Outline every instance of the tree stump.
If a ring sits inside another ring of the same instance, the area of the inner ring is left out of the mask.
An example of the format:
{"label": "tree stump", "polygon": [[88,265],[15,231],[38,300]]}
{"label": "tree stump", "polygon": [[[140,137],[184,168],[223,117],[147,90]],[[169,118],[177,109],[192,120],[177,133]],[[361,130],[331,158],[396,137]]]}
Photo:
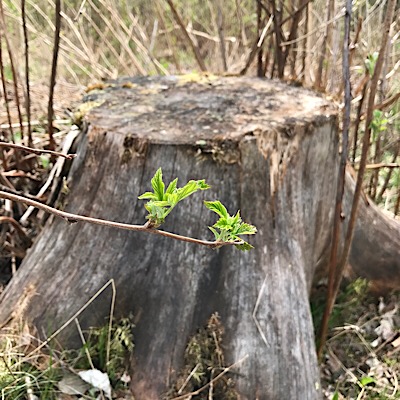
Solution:
{"label": "tree stump", "polygon": [[[215,250],[162,237],[80,223],[70,224],[58,219],[50,220],[1,298],[0,321],[22,317],[48,336],[72,316],[110,279],[114,279],[116,288],[116,318],[134,314],[136,327],[134,331],[135,349],[131,359],[131,388],[137,399],[160,399],[179,377],[188,340],[217,312],[224,329],[223,348],[228,365],[244,359],[234,370],[235,389],[240,399],[316,399],[320,397],[319,377],[308,297],[316,266],[324,261],[330,244],[338,162],[337,112],[322,98],[308,91],[273,81],[249,78],[166,77],[125,79],[112,82],[101,90],[89,93],[84,100],[96,106],[84,117],[88,127],[82,136],[68,181],[70,191],[64,208],[69,212],[122,222],[139,224],[144,222],[145,210],[138,196],[150,189],[150,181],[157,168],[162,167],[165,179],[169,181],[177,177],[182,184],[191,179],[205,179],[213,188],[188,198],[168,217],[161,229],[197,238],[212,239],[207,227],[215,222],[215,217],[202,204],[202,200],[222,200],[231,214],[239,209],[244,220],[257,226],[258,234],[249,240],[256,248],[243,253],[230,246]],[[109,315],[111,293],[108,287],[79,317],[82,328],[104,324]],[[75,327],[71,324],[60,333],[59,340],[68,345],[76,344]]]}

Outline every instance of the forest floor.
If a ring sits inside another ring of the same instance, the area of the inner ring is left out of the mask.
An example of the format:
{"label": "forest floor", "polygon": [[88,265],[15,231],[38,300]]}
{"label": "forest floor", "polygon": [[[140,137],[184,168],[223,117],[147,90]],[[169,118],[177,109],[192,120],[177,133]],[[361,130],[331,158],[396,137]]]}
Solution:
{"label": "forest floor", "polygon": [[[341,292],[330,319],[330,335],[321,364],[322,389],[325,398],[330,400],[345,399],[400,399],[400,391],[398,380],[400,373],[400,298],[398,293],[392,293],[380,298],[373,296],[368,289],[368,283],[362,280],[357,280],[347,284]],[[131,326],[128,321],[120,321],[113,328],[110,343],[105,347],[99,345],[109,333],[108,329],[101,329],[92,332],[87,344],[79,351],[74,353],[68,352],[37,352],[35,357],[21,358],[21,349],[32,351],[38,344],[30,332],[23,328],[19,331],[0,331],[0,389],[5,384],[14,389],[9,396],[0,398],[15,399],[29,391],[38,382],[46,382],[46,390],[58,392],[54,398],[50,393],[43,398],[76,399],[81,395],[74,395],[64,384],[66,380],[72,379],[71,384],[78,391],[86,391],[85,399],[96,398],[94,392],[70,375],[68,379],[61,379],[56,364],[65,365],[75,371],[93,366],[91,359],[100,362],[102,352],[111,350],[111,358],[115,361],[109,374],[113,388],[118,387],[115,392],[121,400],[130,398],[127,389],[129,383],[124,364],[124,351],[133,346],[134,339],[131,335]],[[83,95],[83,89],[59,82],[55,103],[56,142],[60,145],[71,127],[70,117],[72,113],[65,113],[66,109],[75,105]],[[16,231],[2,229],[1,235],[14,245],[7,247],[2,246],[0,250],[0,294],[22,260],[28,245],[22,246],[20,239],[11,237]],[[15,189],[35,195],[48,179],[53,161],[40,158],[33,171],[26,171],[29,179],[8,177]],[[47,102],[46,86],[37,84],[32,90],[33,115],[45,115]],[[316,327],[322,315],[325,297],[325,287],[315,290],[310,303]],[[33,125],[35,148],[47,147],[46,124],[42,118]],[[40,220],[37,213],[33,213],[25,229],[32,241],[39,231]],[[26,371],[26,375],[23,379],[14,377],[10,363],[20,363],[19,372]],[[10,90],[10,104],[12,122],[16,123],[18,119],[15,104]],[[0,113],[0,122],[2,129],[9,123],[6,113]],[[8,378],[2,378],[2,369],[5,365],[10,371]],[[14,132],[14,138],[18,143],[21,135],[16,128]],[[8,215],[8,209],[0,209],[0,215]],[[17,257],[11,251],[21,245]],[[22,215],[14,215],[15,220]]]}
{"label": "forest floor", "polygon": [[[339,295],[329,322],[330,334],[320,366],[322,387],[325,398],[330,400],[343,399],[371,400],[400,399],[400,390],[398,384],[398,379],[400,375],[400,298],[399,293],[389,293],[379,298],[370,292],[368,282],[361,279],[345,284]],[[322,317],[326,292],[324,288],[315,291],[311,299],[311,307],[314,319],[314,325],[317,327]]]}

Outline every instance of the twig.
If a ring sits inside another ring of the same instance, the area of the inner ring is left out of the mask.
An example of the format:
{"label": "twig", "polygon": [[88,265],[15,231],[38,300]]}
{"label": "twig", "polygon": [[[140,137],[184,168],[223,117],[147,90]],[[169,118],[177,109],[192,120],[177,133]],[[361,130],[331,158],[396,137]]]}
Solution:
{"label": "twig", "polygon": [[[376,202],[379,203],[382,199],[383,195],[385,192],[388,186],[393,172],[393,168],[390,168],[388,173],[387,173],[383,184],[377,196],[377,198]],[[400,152],[400,146],[399,143],[396,147],[396,149],[393,154],[392,163],[395,163],[396,159]],[[399,166],[400,168],[400,164],[396,164]],[[367,167],[368,169],[368,164]]]}
{"label": "twig", "polygon": [[65,154],[58,152],[50,150],[39,149],[35,149],[30,147],[25,146],[11,143],[3,142],[0,141],[0,147],[4,147],[13,148],[20,150],[21,150],[38,155],[43,154],[49,154],[60,157],[63,157],[67,159],[72,159],[76,157],[76,154]]}
{"label": "twig", "polygon": [[[5,129],[16,128],[20,127],[20,123],[3,123],[5,124],[0,124],[0,129]],[[46,120],[34,120],[30,122],[31,127],[36,126],[43,126],[43,125],[48,123],[48,121]],[[70,119],[57,119],[53,121],[53,122],[57,124],[68,125],[72,124]],[[22,126],[28,126],[28,122],[24,122],[23,121]]]}
{"label": "twig", "polygon": [[208,387],[213,384],[218,380],[224,375],[241,363],[245,361],[249,356],[248,357],[248,354],[242,358],[238,361],[228,367],[226,367],[223,371],[210,381],[199,389],[195,391],[185,394],[181,396],[175,397],[170,400],[181,400],[186,399],[199,394],[200,393]]}
{"label": "twig", "polygon": [[[391,97],[385,100],[378,104],[374,105],[374,110],[383,110],[388,107],[394,103],[399,99],[400,99],[400,92],[398,92]],[[365,114],[363,114],[362,117],[365,117]]]}
{"label": "twig", "polygon": [[5,216],[0,216],[0,225],[4,223],[8,223],[14,227],[14,228],[18,233],[22,240],[24,240],[29,246],[32,244],[32,240],[29,238],[20,225],[14,218]]}
{"label": "twig", "polygon": [[59,49],[60,40],[61,20],[61,0],[55,0],[55,28],[54,39],[53,54],[51,71],[50,84],[50,88],[48,104],[48,133],[50,142],[49,146],[51,150],[55,150],[55,141],[53,137],[53,123],[54,109],[53,107],[54,89],[56,81],[57,65]]}
{"label": "twig", "polygon": [[32,146],[32,136],[31,115],[31,111],[30,88],[29,65],[29,52],[28,35],[26,23],[26,9],[25,0],[21,0],[21,9],[23,30],[25,50],[25,86],[26,94],[25,105],[27,117],[28,131],[28,146]]}
{"label": "twig", "polygon": [[400,166],[400,164],[395,162],[389,163],[388,163],[380,162],[382,163],[368,164],[364,167],[367,169],[372,169],[389,168],[399,168]]}
{"label": "twig", "polygon": [[[14,135],[12,127],[12,122],[11,117],[8,97],[6,85],[6,80],[5,76],[3,60],[2,43],[2,38],[0,34],[0,74],[2,85],[3,95],[5,107],[6,109],[7,119],[10,126],[10,132],[11,140],[14,141]],[[3,150],[1,150],[1,156],[4,170],[7,171],[8,169],[8,161],[5,155]],[[0,25],[0,30],[1,28],[1,23]]]}
{"label": "twig", "polygon": [[[268,35],[267,33],[273,21],[273,15],[271,15],[266,25],[254,43],[247,61],[245,65],[241,71],[240,70],[239,75],[245,75],[253,61],[260,48],[263,44],[265,40],[265,39]],[[268,33],[272,33],[273,31],[272,30]]]}
{"label": "twig", "polygon": [[[18,78],[17,71],[15,67],[15,63],[14,56],[12,49],[14,47],[10,42],[7,31],[5,20],[3,5],[3,1],[1,0],[0,1],[1,22],[2,26],[2,36],[4,37],[6,44],[11,69],[12,77],[14,92],[15,99],[14,100],[16,105],[18,117],[21,133],[22,139],[24,135],[23,125],[23,121],[21,111],[19,95],[18,88]],[[18,161],[18,156],[16,156],[16,160]]]}
{"label": "twig", "polygon": [[192,370],[184,382],[181,387],[178,391],[178,394],[179,396],[187,385],[190,380],[197,370],[201,365],[199,362]]}
{"label": "twig", "polygon": [[323,73],[324,63],[327,63],[328,61],[326,57],[327,48],[331,45],[332,27],[331,23],[329,23],[333,15],[334,11],[334,0],[327,0],[326,7],[327,12],[326,21],[326,25],[322,45],[322,47],[319,59],[318,66],[315,83],[315,87],[320,89],[324,86],[322,82],[322,77]]}
{"label": "twig", "polygon": [[116,293],[116,288],[114,280],[112,280],[111,283],[112,291],[112,295],[110,309],[109,321],[108,332],[107,340],[106,357],[106,366],[108,369],[109,361],[110,363],[111,342],[112,329],[114,314],[115,307]]}
{"label": "twig", "polygon": [[351,157],[352,164],[354,167],[357,152],[358,140],[358,136],[359,126],[361,121],[361,117],[363,105],[366,98],[367,89],[368,85],[368,75],[366,74],[367,79],[364,83],[362,90],[362,93],[360,101],[358,106],[356,119],[354,129],[353,144],[352,159]]}
{"label": "twig", "polygon": [[349,58],[350,36],[350,27],[352,8],[352,0],[346,0],[345,24],[345,28],[343,48],[343,78],[345,87],[344,98],[344,111],[342,141],[342,146],[336,196],[334,223],[332,237],[332,244],[330,253],[327,298],[319,335],[318,356],[321,357],[326,341],[329,319],[335,300],[335,283],[337,279],[337,271],[336,273],[338,254],[339,242],[340,236],[342,205],[345,181],[345,177],[348,149],[348,140],[350,123],[351,101],[350,72]]}
{"label": "twig", "polygon": [[84,349],[90,366],[93,369],[95,369],[89,350],[87,346],[87,343],[83,334],[78,318],[75,318],[74,320]]}
{"label": "twig", "polygon": [[222,7],[223,1],[219,0],[216,5],[217,9],[217,19],[216,24],[217,26],[218,36],[220,40],[220,50],[223,67],[225,73],[228,69],[227,61],[226,56],[226,52],[224,34],[224,15],[222,11]]}
{"label": "twig", "polygon": [[[86,309],[104,292],[107,287],[114,283],[114,279],[111,279],[105,283],[84,305],[71,317],[47,339],[38,346],[31,351],[26,357],[29,357],[37,352],[44,347],[69,325],[72,322]],[[1,328],[10,322],[10,321],[15,318],[12,313],[8,320],[0,326]],[[21,362],[21,360],[14,365],[16,368]]]}
{"label": "twig", "polygon": [[84,9],[85,4],[87,0],[83,0],[79,8],[79,9],[74,18],[74,21],[77,21],[79,17],[82,13]]}
{"label": "twig", "polygon": [[218,248],[227,245],[240,245],[245,243],[242,241],[227,242],[215,241],[207,241],[184,236],[148,227],[147,223],[143,225],[135,225],[117,222],[74,214],[62,211],[39,202],[17,195],[11,194],[0,190],[0,198],[8,199],[14,201],[26,204],[33,207],[37,208],[61,218],[62,218],[71,223],[74,223],[80,221],[98,225],[111,227],[133,231],[140,231],[163,236],[182,241],[206,246],[212,248]]}
{"label": "twig", "polygon": [[190,47],[191,47],[194,54],[196,60],[202,72],[207,72],[207,69],[197,47],[193,41],[190,37],[187,31],[182,19],[176,9],[172,0],[167,0],[167,2],[171,10],[175,20],[177,22],[181,29],[184,36]]}

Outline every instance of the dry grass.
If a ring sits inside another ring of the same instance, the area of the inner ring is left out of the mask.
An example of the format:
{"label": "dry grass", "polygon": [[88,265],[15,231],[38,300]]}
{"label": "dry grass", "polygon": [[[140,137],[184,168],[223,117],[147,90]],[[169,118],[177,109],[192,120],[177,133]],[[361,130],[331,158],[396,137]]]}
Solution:
{"label": "dry grass", "polygon": [[[185,2],[175,0],[173,3],[190,39],[190,46],[167,2],[159,0],[152,2],[137,0],[133,2],[102,0],[69,0],[64,2],[62,16],[62,30],[56,94],[59,99],[59,117],[67,99],[80,97],[82,87],[90,83],[123,75],[173,74],[198,70],[194,49],[211,73],[239,74],[248,61],[255,43],[259,42],[255,1],[247,0],[233,0],[226,2],[192,0]],[[254,58],[248,73],[255,74],[260,65],[266,76],[278,76],[276,57],[290,46],[283,77],[326,92],[340,103],[343,91],[342,74],[342,61],[343,1],[337,2],[328,20],[325,0],[316,0],[309,3],[302,11],[293,37],[288,40],[296,7],[290,2],[284,3],[279,17],[283,20],[281,46],[277,47],[274,33],[274,23],[265,11],[260,17],[260,33],[263,38],[262,55],[259,62]],[[32,114],[36,119],[42,117],[45,109],[53,43],[54,23],[54,5],[51,0],[27,0],[26,7],[32,89]],[[357,119],[357,110],[362,99],[362,88],[370,82],[365,66],[365,60],[378,50],[385,11],[385,1],[357,1],[353,7],[351,69],[353,120]],[[398,99],[384,109],[382,118],[387,120],[386,129],[373,137],[368,164],[399,164],[400,101]],[[400,167],[381,167],[369,172],[365,178],[369,194],[387,210],[399,212],[400,184]],[[400,18],[395,19],[391,32],[391,39],[386,58],[377,103],[383,103],[400,92]],[[7,30],[15,60],[23,60],[24,52],[20,2],[9,0],[4,3]],[[362,120],[366,104],[360,111],[361,122],[358,126],[356,141],[353,128],[351,142],[355,149],[352,161],[357,169],[359,149],[365,127]],[[4,60],[6,77],[12,79],[6,55]],[[24,76],[23,63],[18,63],[18,76]],[[271,1],[264,1],[264,8],[271,11]],[[11,118],[16,121],[17,113],[14,107]],[[1,122],[6,122],[4,113]]]}

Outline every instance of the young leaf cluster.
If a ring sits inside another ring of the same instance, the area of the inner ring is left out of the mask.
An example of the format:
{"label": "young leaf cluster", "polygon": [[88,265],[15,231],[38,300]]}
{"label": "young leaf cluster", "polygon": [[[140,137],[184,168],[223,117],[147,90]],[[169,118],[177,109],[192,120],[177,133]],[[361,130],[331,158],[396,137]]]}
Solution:
{"label": "young leaf cluster", "polygon": [[205,183],[205,180],[190,180],[186,185],[181,188],[177,188],[178,178],[174,179],[168,186],[165,191],[165,185],[162,178],[162,171],[159,167],[151,181],[153,192],[147,192],[138,197],[141,199],[145,199],[150,200],[146,203],[145,207],[149,214],[145,217],[149,220],[151,227],[158,228],[165,220],[165,219],[179,202],[199,190],[205,190],[211,187]]}
{"label": "young leaf cluster", "polygon": [[240,242],[234,246],[242,250],[249,250],[253,248],[251,245],[243,240],[239,235],[246,235],[255,234],[257,231],[256,227],[247,223],[243,222],[240,216],[240,210],[233,216],[229,215],[224,205],[219,201],[205,201],[205,206],[212,211],[219,215],[219,220],[211,227],[208,228],[214,233],[216,241],[227,242]]}
{"label": "young leaf cluster", "polygon": [[[204,180],[190,180],[186,185],[181,188],[177,187],[178,178],[173,180],[166,189],[162,177],[162,171],[159,167],[151,181],[153,192],[147,192],[138,197],[149,201],[144,205],[149,214],[145,218],[149,220],[147,228],[158,228],[165,220],[165,219],[179,202],[197,191],[211,188]],[[255,226],[243,222],[240,216],[240,210],[233,216],[229,215],[224,205],[219,201],[205,201],[205,206],[212,211],[218,214],[220,218],[210,229],[214,233],[216,242],[214,247],[220,247],[218,243],[231,243],[241,250],[249,250],[253,248],[250,244],[244,241],[240,236],[245,235],[255,234],[257,230]]]}

